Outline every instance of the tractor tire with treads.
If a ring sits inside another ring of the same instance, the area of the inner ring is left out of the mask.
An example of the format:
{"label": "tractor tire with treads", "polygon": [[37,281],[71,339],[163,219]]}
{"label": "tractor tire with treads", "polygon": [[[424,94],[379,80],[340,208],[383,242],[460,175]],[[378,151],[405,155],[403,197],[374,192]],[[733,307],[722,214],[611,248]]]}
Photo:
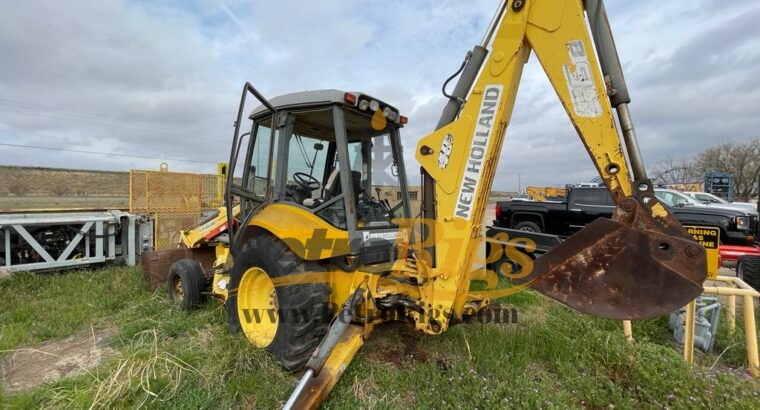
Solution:
{"label": "tractor tire with treads", "polygon": [[179,259],[171,265],[167,279],[168,295],[169,299],[185,310],[193,309],[201,305],[205,299],[204,291],[205,275],[201,265],[196,261],[192,259]]}
{"label": "tractor tire with treads", "polygon": [[330,289],[327,284],[306,279],[302,283],[274,286],[272,280],[295,274],[324,271],[317,262],[303,261],[280,240],[267,232],[250,238],[236,255],[230,277],[230,292],[227,305],[229,327],[234,331],[242,331],[250,341],[259,347],[267,349],[287,371],[297,371],[302,368],[327,332],[329,321],[328,306]]}
{"label": "tractor tire with treads", "polygon": [[736,269],[737,277],[741,279],[755,289],[760,291],[760,256],[756,255],[744,255],[739,257]]}

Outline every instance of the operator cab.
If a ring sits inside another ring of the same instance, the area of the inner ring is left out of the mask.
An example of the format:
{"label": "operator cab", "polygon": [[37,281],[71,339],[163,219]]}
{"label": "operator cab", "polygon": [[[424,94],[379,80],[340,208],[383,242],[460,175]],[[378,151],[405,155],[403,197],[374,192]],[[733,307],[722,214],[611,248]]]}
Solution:
{"label": "operator cab", "polygon": [[[308,91],[285,95],[266,101],[251,87],[250,91],[263,103],[251,111],[246,120],[238,121],[230,168],[233,172],[227,194],[227,204],[241,203],[242,214],[239,222],[244,226],[264,205],[273,203],[288,204],[315,215],[335,228],[349,231],[351,253],[357,253],[374,238],[392,239],[399,230],[395,218],[410,218],[407,184],[400,141],[399,130],[406,121],[395,107],[363,93],[334,90]],[[246,108],[244,95],[240,112]]]}

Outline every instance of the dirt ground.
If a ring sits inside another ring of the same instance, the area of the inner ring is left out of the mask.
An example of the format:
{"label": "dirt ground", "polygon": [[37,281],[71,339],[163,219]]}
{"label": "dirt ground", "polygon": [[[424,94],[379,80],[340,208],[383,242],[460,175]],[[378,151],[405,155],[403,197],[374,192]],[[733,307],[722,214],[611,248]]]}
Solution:
{"label": "dirt ground", "polygon": [[0,363],[0,375],[6,392],[12,392],[30,389],[47,382],[87,373],[107,358],[113,355],[115,351],[107,346],[108,341],[115,333],[114,329],[93,331],[89,334],[79,334],[60,340],[49,342],[39,346],[21,348],[17,349]]}

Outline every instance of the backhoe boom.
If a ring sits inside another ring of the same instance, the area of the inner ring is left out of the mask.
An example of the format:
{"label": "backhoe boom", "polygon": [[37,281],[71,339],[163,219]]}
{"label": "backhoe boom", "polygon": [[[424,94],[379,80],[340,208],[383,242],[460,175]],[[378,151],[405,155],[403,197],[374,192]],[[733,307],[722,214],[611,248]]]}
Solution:
{"label": "backhoe boom", "polygon": [[[583,3],[574,0],[562,1],[510,1],[497,18],[489,53],[471,87],[457,86],[469,90],[457,118],[419,141],[416,155],[423,168],[426,185],[434,185],[435,221],[427,221],[429,236],[424,247],[434,252],[422,255],[431,265],[431,277],[422,293],[431,299],[424,303],[452,313],[452,318],[460,316],[467,297],[470,275],[476,258],[484,213],[524,66],[531,51],[535,53],[592,160],[618,206],[626,205],[625,218],[597,232],[601,237],[588,238],[589,231],[582,231],[542,258],[530,276],[539,290],[586,313],[610,317],[632,319],[663,314],[686,303],[699,293],[704,276],[704,251],[696,246],[663,206],[653,197],[651,184],[646,180],[633,180],[625,153],[639,158],[629,114],[623,126],[629,140],[627,151],[621,143],[606,86],[587,26]],[[653,297],[650,286],[637,287],[637,281],[657,285],[669,284],[686,290],[681,298],[658,308],[623,307],[629,302],[638,305]],[[639,257],[654,259],[657,270],[645,273],[635,272],[625,260]],[[587,288],[595,279],[594,292],[575,292]],[[649,255],[651,242],[662,252]],[[434,332],[445,330],[447,323],[442,323]],[[424,330],[431,331],[429,326],[417,325]],[[639,222],[632,228],[633,218]],[[639,292],[646,288],[649,295]]]}

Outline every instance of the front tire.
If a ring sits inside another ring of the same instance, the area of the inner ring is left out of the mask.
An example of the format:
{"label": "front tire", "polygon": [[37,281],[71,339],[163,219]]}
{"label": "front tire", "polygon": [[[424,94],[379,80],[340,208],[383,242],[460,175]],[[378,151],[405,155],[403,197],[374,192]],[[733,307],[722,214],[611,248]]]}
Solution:
{"label": "front tire", "polygon": [[184,310],[189,310],[197,307],[201,305],[205,299],[204,290],[205,275],[201,266],[197,261],[190,259],[180,259],[171,265],[167,279],[168,295],[169,299],[179,306]]}
{"label": "front tire", "polygon": [[289,371],[297,371],[302,368],[327,332],[329,320],[327,310],[330,290],[327,284],[319,282],[310,283],[312,278],[305,278],[304,283],[275,286],[273,280],[296,274],[323,271],[322,267],[315,262],[303,261],[280,240],[269,234],[262,234],[253,237],[246,242],[235,257],[230,279],[231,292],[227,301],[228,321],[232,331],[242,331],[250,341],[258,347],[265,348]]}
{"label": "front tire", "polygon": [[736,269],[737,277],[741,279],[755,289],[760,291],[760,256],[754,255],[744,255],[739,257]]}

